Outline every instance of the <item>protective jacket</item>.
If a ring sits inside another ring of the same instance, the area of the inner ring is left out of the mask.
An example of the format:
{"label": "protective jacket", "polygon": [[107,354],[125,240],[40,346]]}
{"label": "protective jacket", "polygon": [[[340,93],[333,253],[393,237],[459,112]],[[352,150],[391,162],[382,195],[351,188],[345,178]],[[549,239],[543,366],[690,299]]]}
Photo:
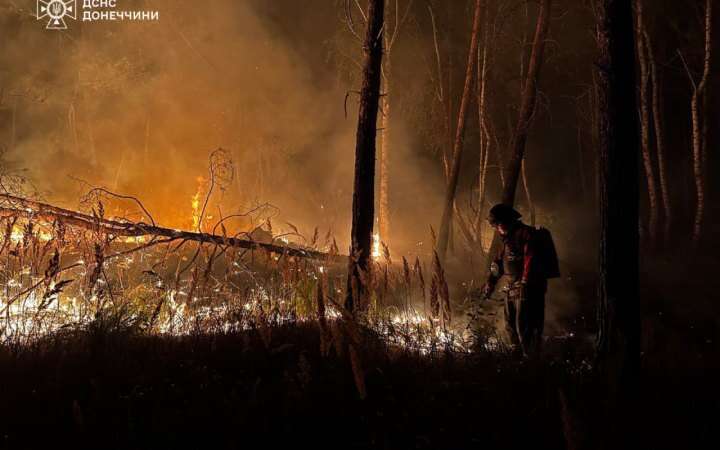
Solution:
{"label": "protective jacket", "polygon": [[517,221],[511,227],[506,235],[502,237],[502,245],[493,262],[493,266],[486,287],[486,292],[492,292],[501,277],[506,276],[509,282],[505,290],[505,328],[512,345],[519,348],[527,355],[538,351],[541,343],[544,324],[545,295],[547,288],[546,272],[542,266],[541,249],[536,238],[538,231],[534,228]]}

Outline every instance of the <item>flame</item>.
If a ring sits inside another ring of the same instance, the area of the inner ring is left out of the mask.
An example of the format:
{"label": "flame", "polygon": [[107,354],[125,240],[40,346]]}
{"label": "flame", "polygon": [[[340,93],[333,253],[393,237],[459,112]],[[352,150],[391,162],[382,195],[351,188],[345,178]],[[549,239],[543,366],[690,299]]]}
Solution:
{"label": "flame", "polygon": [[[25,231],[20,226],[14,226],[10,235],[10,241],[15,244],[19,243],[23,241],[25,236]],[[39,241],[44,242],[51,241],[52,237],[51,233],[43,230],[33,230],[33,234]]]}
{"label": "flame", "polygon": [[125,237],[123,240],[124,243],[133,244],[138,244],[145,243],[147,239],[146,238],[145,236],[133,236],[129,237]]}
{"label": "flame", "polygon": [[372,255],[371,255],[374,260],[379,260],[382,254],[381,251],[381,241],[379,233],[374,233],[373,236],[372,251]]}
{"label": "flame", "polygon": [[203,177],[197,177],[197,189],[196,193],[192,197],[191,202],[192,212],[191,217],[193,230],[198,229],[200,225],[201,216],[200,199],[202,194],[204,182],[205,181]]}

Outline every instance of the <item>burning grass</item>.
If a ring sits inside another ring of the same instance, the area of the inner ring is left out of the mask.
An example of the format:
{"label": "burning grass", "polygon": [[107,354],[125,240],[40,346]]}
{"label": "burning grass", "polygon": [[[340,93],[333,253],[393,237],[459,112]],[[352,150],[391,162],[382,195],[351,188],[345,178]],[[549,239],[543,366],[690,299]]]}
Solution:
{"label": "burning grass", "polygon": [[[228,333],[252,329],[270,330],[284,324],[309,322],[317,324],[331,341],[341,334],[330,330],[361,327],[371,330],[393,345],[424,354],[447,350],[465,352],[470,350],[473,339],[466,326],[451,321],[447,284],[437,260],[430,274],[418,258],[412,265],[405,258],[401,267],[393,265],[387,247],[383,245],[382,257],[376,259],[373,275],[367,279],[370,295],[360,312],[352,315],[343,309],[345,281],[344,266],[337,257],[337,248],[330,235],[321,243],[317,233],[308,241],[311,250],[326,252],[327,258],[319,260],[236,247],[215,242],[196,242],[185,239],[172,240],[149,236],[127,238],[113,236],[101,228],[87,229],[68,225],[58,220],[51,223],[33,216],[21,217],[10,214],[0,218],[0,229],[4,231],[0,245],[0,275],[4,289],[0,296],[0,337],[6,345],[24,345],[58,331],[100,326],[109,330],[130,329],[150,335],[175,335]],[[99,224],[104,208],[101,203],[92,211]]]}

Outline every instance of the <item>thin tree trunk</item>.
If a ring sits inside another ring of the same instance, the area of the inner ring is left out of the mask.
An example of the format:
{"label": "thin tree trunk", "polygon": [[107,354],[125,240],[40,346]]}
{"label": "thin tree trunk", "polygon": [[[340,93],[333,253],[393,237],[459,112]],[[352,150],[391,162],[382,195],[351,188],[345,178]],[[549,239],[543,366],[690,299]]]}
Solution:
{"label": "thin tree trunk", "polygon": [[14,149],[16,144],[17,134],[17,107],[18,109],[19,96],[16,96],[13,100],[12,114],[11,119],[11,130],[10,149]]}
{"label": "thin tree trunk", "polygon": [[502,199],[503,203],[514,205],[518,179],[520,175],[522,161],[525,155],[525,146],[530,125],[535,112],[537,93],[537,87],[543,60],[545,41],[548,32],[550,11],[552,4],[552,0],[542,0],[536,28],[532,51],[528,67],[527,78],[524,84],[525,89],[522,97],[519,118],[513,138],[511,147],[512,153],[505,169],[505,181]]}
{"label": "thin tree trunk", "polygon": [[658,218],[657,194],[655,176],[652,158],[650,151],[650,118],[648,94],[649,76],[648,63],[642,34],[644,29],[643,16],[643,4],[642,0],[636,0],[636,15],[635,38],[637,49],[637,57],[639,65],[639,99],[640,103],[639,107],[641,138],[641,151],[646,178],[649,205],[648,242],[652,248],[655,245],[657,236]]}
{"label": "thin tree trunk", "polygon": [[462,158],[464,131],[467,110],[470,102],[470,93],[472,84],[474,64],[478,45],[478,34],[480,19],[481,6],[482,0],[476,0],[470,43],[470,48],[467,63],[465,81],[458,117],[455,137],[453,147],[453,157],[450,175],[447,188],[443,213],[440,226],[438,241],[438,254],[441,262],[443,261],[447,250],[450,230],[452,223],[454,205]]}
{"label": "thin tree trunk", "polygon": [[384,94],[382,98],[381,124],[380,126],[381,130],[379,168],[379,210],[378,217],[379,233],[381,240],[387,244],[390,239],[389,235],[390,231],[388,179],[388,159],[390,132],[390,100],[389,96],[390,82],[390,69],[389,62],[386,58],[384,73]]}
{"label": "thin tree trunk", "polygon": [[486,96],[487,74],[487,60],[489,33],[489,20],[484,22],[485,27],[482,50],[478,49],[477,60],[477,73],[478,77],[477,88],[477,92],[479,143],[478,194],[478,201],[476,215],[473,226],[476,236],[477,247],[481,252],[484,251],[482,244],[482,216],[485,200],[485,192],[488,154],[490,146],[489,135],[486,124]]}
{"label": "thin tree trunk", "polygon": [[[483,244],[482,226],[483,222],[482,211],[483,213],[486,195],[487,173],[490,146],[488,145],[485,150],[484,159],[481,166],[480,192],[479,198],[478,213],[476,219],[476,230],[478,247],[483,252],[485,252],[485,248]],[[487,137],[489,143],[489,137]]]}
{"label": "thin tree trunk", "polygon": [[90,157],[91,163],[93,167],[97,166],[98,161],[97,156],[97,152],[94,135],[93,116],[91,113],[88,98],[84,95],[80,95],[80,103],[83,108],[86,120],[85,121],[87,127],[89,144],[90,146]]}
{"label": "thin tree trunk", "polygon": [[578,169],[581,183],[582,195],[582,199],[585,200],[587,199],[587,183],[585,171],[585,160],[583,142],[582,129],[578,126],[577,133],[577,138],[578,160]]}
{"label": "thin tree trunk", "polygon": [[[382,82],[384,86],[382,98],[381,139],[380,159],[379,206],[378,222],[381,241],[387,245],[390,241],[390,219],[389,196],[389,159],[390,137],[390,96],[392,75],[391,66],[391,52],[401,28],[408,16],[413,1],[408,2],[407,8],[402,16],[399,7],[399,1],[396,0],[394,11],[394,24],[393,29],[383,33],[384,57],[382,65]],[[385,16],[384,22],[387,27],[390,23],[389,7],[386,7],[384,12]]]}
{"label": "thin tree trunk", "polygon": [[533,227],[535,224],[535,210],[531,195],[527,178],[526,167],[526,159],[524,158],[521,165],[521,172],[524,189],[526,196],[526,200],[528,204],[528,208],[530,213],[530,223]]}
{"label": "thin tree trunk", "polygon": [[113,190],[117,190],[122,172],[124,167],[126,152],[124,148],[121,152],[121,155],[119,163],[117,167],[115,176],[114,181]]}
{"label": "thin tree trunk", "polygon": [[144,163],[147,165],[150,159],[149,156],[149,151],[150,129],[150,120],[148,116],[146,119],[145,135],[144,146]]}
{"label": "thin tree trunk", "polygon": [[647,49],[651,84],[653,119],[655,134],[656,153],[658,166],[658,172],[661,196],[664,214],[663,241],[667,242],[669,235],[673,218],[673,214],[666,174],[666,165],[664,153],[664,126],[662,118],[662,108],[660,90],[660,81],[657,70],[653,48],[648,33],[644,29],[643,34],[646,51]]}
{"label": "thin tree trunk", "polygon": [[703,156],[703,150],[707,138],[706,134],[707,128],[701,125],[701,121],[707,122],[706,113],[707,105],[705,101],[707,82],[709,76],[711,64],[712,26],[712,0],[706,0],[705,23],[705,48],[703,73],[699,84],[695,86],[691,102],[693,149],[693,170],[695,181],[697,203],[693,229],[693,245],[698,246],[701,237],[705,203],[705,186]]}
{"label": "thin tree trunk", "polygon": [[492,133],[494,144],[495,142],[496,157],[497,167],[502,190],[504,190],[505,184],[505,168],[504,155],[501,143],[500,143],[496,129],[488,127]]}
{"label": "thin tree trunk", "polygon": [[[542,0],[538,17],[531,55],[528,66],[527,78],[524,84],[524,91],[522,96],[519,116],[517,126],[511,142],[511,152],[510,159],[504,169],[504,178],[502,198],[502,203],[509,205],[514,205],[515,197],[522,164],[525,154],[525,149],[528,133],[535,111],[539,76],[541,72],[545,42],[549,27],[552,0]],[[496,232],[488,255],[487,268],[489,269],[491,262],[491,255],[496,255],[500,242]]]}
{"label": "thin tree trunk", "polygon": [[[590,101],[592,124],[600,124],[599,112],[600,110],[599,103],[600,89],[597,72],[594,68],[592,71],[592,95]],[[592,166],[591,168],[593,176],[592,180],[593,192],[599,192],[599,177],[598,158],[591,158]],[[600,140],[599,135],[599,126],[593,126],[591,130],[591,146],[594,150],[599,147]],[[598,197],[593,195],[593,207],[597,206]]]}
{"label": "thin tree trunk", "polygon": [[600,227],[598,337],[597,344],[598,362],[607,369],[620,388],[631,388],[638,379],[640,356],[640,326],[638,282],[639,259],[638,212],[638,166],[636,150],[638,146],[638,122],[636,92],[634,26],[631,0],[600,0],[597,36],[600,55],[598,66],[598,131],[599,143],[598,164]]}
{"label": "thin tree trunk", "polygon": [[371,267],[370,262],[374,216],[374,188],[378,105],[379,107],[383,45],[384,0],[369,0],[367,26],[363,50],[364,56],[363,82],[360,96],[359,115],[356,140],[354,184],[352,215],[351,244],[345,305],[350,311],[365,302],[367,290],[365,284],[369,278]]}
{"label": "thin tree trunk", "polygon": [[[526,163],[527,156],[524,156],[521,165],[521,177],[530,215],[530,223],[533,227],[535,224],[535,211],[530,190],[527,176]],[[520,92],[522,96],[524,86],[523,84],[524,78],[525,54],[524,49],[527,44],[527,25],[529,21],[529,13],[528,4],[525,2],[524,9],[525,22],[523,27],[522,48],[523,50],[520,54]]]}
{"label": "thin tree trunk", "polygon": [[75,108],[73,103],[71,103],[68,110],[68,124],[71,130],[73,138],[73,142],[75,155],[80,156],[80,151],[79,140],[77,128],[76,113]]}

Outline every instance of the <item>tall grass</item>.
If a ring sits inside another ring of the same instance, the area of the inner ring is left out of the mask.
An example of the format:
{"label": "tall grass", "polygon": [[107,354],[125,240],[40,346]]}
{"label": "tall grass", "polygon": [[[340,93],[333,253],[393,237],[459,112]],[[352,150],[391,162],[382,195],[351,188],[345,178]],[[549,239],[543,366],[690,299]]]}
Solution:
{"label": "tall grass", "polygon": [[[58,331],[89,329],[111,332],[120,330],[153,335],[224,334],[255,328],[270,341],[275,327],[301,322],[315,323],[321,330],[326,348],[341,347],[332,341],[348,341],[351,349],[361,344],[347,338],[356,335],[358,328],[373,333],[390,345],[414,352],[429,354],[445,351],[468,352],[473,338],[462,321],[452,324],[451,303],[443,270],[436,257],[429,274],[421,259],[394,265],[386,245],[380,259],[374,262],[372,272],[363,276],[369,296],[354,312],[345,311],[340,300],[345,296],[345,265],[337,262],[337,247],[329,235],[322,244],[316,231],[308,245],[328,252],[327,260],[311,260],[206,243],[183,241],[164,242],[156,239],[120,239],[97,230],[87,230],[41,220],[6,215],[0,218],[0,229],[4,230],[0,245],[0,314],[0,339],[8,346],[22,346]],[[105,214],[100,206],[95,214]]]}

